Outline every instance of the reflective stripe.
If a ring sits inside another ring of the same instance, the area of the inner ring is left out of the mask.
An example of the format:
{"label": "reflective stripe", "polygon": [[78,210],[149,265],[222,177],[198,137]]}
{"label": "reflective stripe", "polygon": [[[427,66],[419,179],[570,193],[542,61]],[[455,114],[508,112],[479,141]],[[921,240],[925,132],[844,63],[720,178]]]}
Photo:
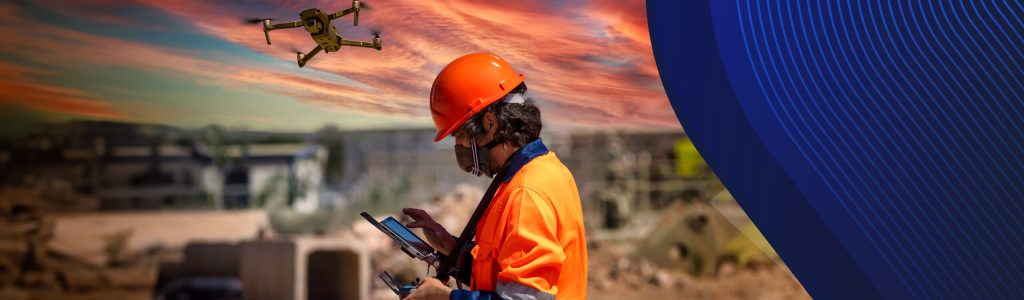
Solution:
{"label": "reflective stripe", "polygon": [[501,299],[508,300],[554,300],[556,296],[513,281],[507,282],[498,281],[497,292]]}

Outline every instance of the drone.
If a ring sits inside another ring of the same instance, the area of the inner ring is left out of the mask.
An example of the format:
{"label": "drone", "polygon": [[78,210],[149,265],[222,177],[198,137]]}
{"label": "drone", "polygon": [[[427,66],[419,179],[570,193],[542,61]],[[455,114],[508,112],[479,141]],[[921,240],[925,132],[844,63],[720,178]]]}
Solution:
{"label": "drone", "polygon": [[370,8],[359,0],[353,0],[351,8],[345,9],[339,12],[328,14],[317,8],[310,8],[300,12],[300,21],[296,21],[277,24],[272,23],[273,18],[257,18],[245,20],[246,22],[254,24],[262,23],[267,45],[271,44],[269,32],[273,30],[303,27],[318,45],[306,54],[296,51],[298,67],[303,67],[310,59],[321,51],[332,52],[339,51],[342,46],[353,46],[371,48],[378,50],[382,49],[380,33],[375,31],[372,42],[349,40],[344,39],[340,36],[339,32],[331,22],[346,15],[353,14],[353,26],[358,26],[360,10]]}

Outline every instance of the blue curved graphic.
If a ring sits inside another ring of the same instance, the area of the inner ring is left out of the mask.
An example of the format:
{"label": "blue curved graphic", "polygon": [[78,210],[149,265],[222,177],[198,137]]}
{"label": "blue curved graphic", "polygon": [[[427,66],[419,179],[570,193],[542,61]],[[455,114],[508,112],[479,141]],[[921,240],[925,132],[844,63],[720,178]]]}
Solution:
{"label": "blue curved graphic", "polygon": [[1024,261],[1020,256],[1024,247],[1024,96],[1024,3],[1005,1],[820,1],[689,0],[685,1],[648,1],[648,17],[656,61],[672,106],[696,146],[812,296],[823,298],[873,299],[878,298],[1024,298]]}

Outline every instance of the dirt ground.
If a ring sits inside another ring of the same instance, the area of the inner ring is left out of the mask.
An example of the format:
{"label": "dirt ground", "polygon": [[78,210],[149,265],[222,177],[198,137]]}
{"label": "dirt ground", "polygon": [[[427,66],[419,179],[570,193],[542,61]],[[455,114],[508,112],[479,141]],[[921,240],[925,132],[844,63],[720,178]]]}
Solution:
{"label": "dirt ground", "polygon": [[110,236],[118,234],[127,235],[123,251],[127,253],[137,253],[153,247],[179,249],[191,242],[204,241],[230,242],[254,238],[261,227],[267,226],[267,212],[259,210],[245,210],[243,211],[190,211],[154,212],[85,213],[65,214],[51,216],[56,222],[55,236],[48,246],[58,251],[72,255],[98,265],[106,263],[104,248]]}
{"label": "dirt ground", "polygon": [[48,300],[52,299],[71,300],[139,300],[151,299],[152,294],[149,290],[129,289],[110,289],[99,291],[90,291],[70,293],[57,291],[40,291],[7,289],[0,289],[0,299],[9,300]]}
{"label": "dirt ground", "polygon": [[618,283],[606,286],[595,285],[592,280],[588,290],[588,299],[597,300],[646,299],[805,299],[810,299],[809,295],[791,276],[787,270],[782,267],[775,266],[754,270],[742,270],[729,274],[723,274],[718,277],[694,278],[685,279],[673,286],[661,286],[650,284],[641,285],[625,283]]}
{"label": "dirt ground", "polygon": [[644,261],[623,255],[611,248],[596,245],[588,248],[588,299],[605,300],[640,299],[810,299],[810,297],[786,267],[778,263],[745,268],[737,268],[729,263],[721,265],[715,275],[695,276],[682,272],[659,268]]}

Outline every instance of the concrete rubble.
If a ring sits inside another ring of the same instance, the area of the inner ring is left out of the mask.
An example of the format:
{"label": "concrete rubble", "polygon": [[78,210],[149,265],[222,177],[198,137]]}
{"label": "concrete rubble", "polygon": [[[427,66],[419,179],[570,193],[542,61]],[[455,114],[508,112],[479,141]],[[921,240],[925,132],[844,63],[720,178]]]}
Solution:
{"label": "concrete rubble", "polygon": [[661,267],[623,253],[611,245],[591,242],[588,248],[589,262],[588,299],[606,300],[631,299],[811,299],[783,265],[767,265],[749,268],[738,268],[730,263],[721,264],[716,275],[696,276],[681,270]]}
{"label": "concrete rubble", "polygon": [[[100,265],[79,258],[51,247],[55,236],[56,221],[51,217],[53,213],[91,206],[95,203],[94,199],[73,195],[66,189],[52,187],[46,188],[10,189],[0,190],[0,299],[132,299],[147,296],[152,284],[150,279],[155,275],[150,268],[140,267],[140,257],[118,253],[117,237],[112,237],[108,253],[120,255],[108,264]],[[75,296],[66,296],[73,292]]]}

